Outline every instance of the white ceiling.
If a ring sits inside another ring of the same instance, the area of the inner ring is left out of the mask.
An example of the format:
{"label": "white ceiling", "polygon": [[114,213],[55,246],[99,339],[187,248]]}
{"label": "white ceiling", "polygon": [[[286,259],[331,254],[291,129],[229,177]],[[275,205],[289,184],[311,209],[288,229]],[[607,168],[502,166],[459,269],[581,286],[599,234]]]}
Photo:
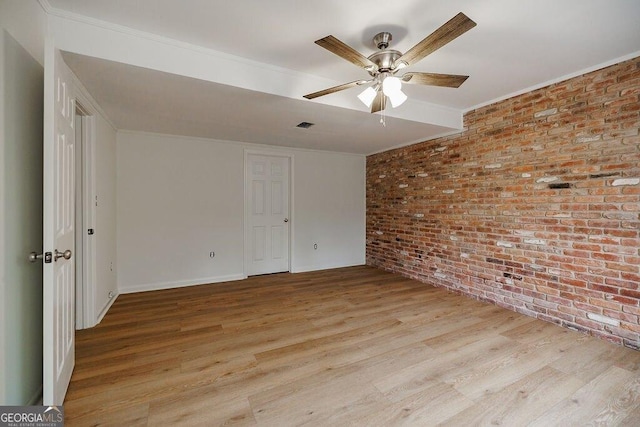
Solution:
{"label": "white ceiling", "polygon": [[[103,21],[296,72],[317,76],[339,84],[367,77],[366,72],[314,44],[315,40],[331,34],[367,56],[375,51],[371,38],[379,31],[391,31],[394,38],[390,47],[405,52],[460,11],[478,23],[476,27],[407,70],[470,75],[469,79],[458,89],[405,85],[404,89],[411,100],[397,109],[419,109],[421,102],[463,111],[640,54],[640,0],[451,0],[445,1],[403,0],[246,0],[233,2],[225,0],[49,0],[46,9],[55,14],[81,20],[86,17]],[[355,97],[360,89],[356,88],[326,96],[343,101],[347,108],[325,105],[321,102],[264,93],[75,54],[66,54],[65,59],[117,127],[125,129],[366,154],[430,138],[453,129],[434,125],[427,118],[412,121],[387,116],[386,128],[379,124],[379,115],[370,115]],[[316,123],[310,130],[294,128],[301,120]]]}

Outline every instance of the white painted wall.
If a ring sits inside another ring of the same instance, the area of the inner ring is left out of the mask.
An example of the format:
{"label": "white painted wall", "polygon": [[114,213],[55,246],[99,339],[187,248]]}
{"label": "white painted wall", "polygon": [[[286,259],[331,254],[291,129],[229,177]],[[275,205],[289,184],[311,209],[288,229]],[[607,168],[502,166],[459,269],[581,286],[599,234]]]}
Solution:
{"label": "white painted wall", "polygon": [[[117,228],[118,280],[120,293],[237,279],[243,278],[242,220],[243,216],[243,152],[240,146],[201,139],[119,132],[117,150]],[[215,259],[209,258],[209,251],[216,251]]]}
{"label": "white painted wall", "polygon": [[[6,253],[5,232],[6,225],[5,212],[5,187],[4,183],[5,169],[5,154],[6,138],[4,130],[5,128],[5,103],[7,102],[5,94],[5,65],[7,61],[4,47],[5,39],[5,32],[0,26],[0,95],[0,130],[0,162],[0,176],[2,179],[2,185],[0,185],[0,254]],[[4,255],[0,259],[0,405],[7,405],[6,396],[7,387],[6,370],[6,363],[7,331],[5,326],[8,322],[7,313],[5,307],[5,301],[7,301],[6,269]]]}
{"label": "white painted wall", "polygon": [[42,125],[44,38],[48,16],[36,1],[0,0],[0,405],[15,405],[34,404],[42,388],[42,264],[29,264],[25,262],[25,253],[42,249]]}
{"label": "white painted wall", "polygon": [[0,405],[17,405],[34,404],[42,391],[42,345],[43,341],[42,306],[42,262],[32,263],[27,262],[27,255],[32,251],[42,252],[42,172],[43,150],[42,138],[43,130],[43,67],[9,34],[0,28],[0,137]]}
{"label": "white painted wall", "polygon": [[294,174],[295,180],[295,238],[294,242],[295,254],[295,262],[292,266],[292,272],[300,272],[365,264],[365,171],[365,157],[323,152],[302,151],[295,154]]}
{"label": "white painted wall", "polygon": [[[292,203],[292,272],[365,264],[365,156],[286,149],[205,139],[127,132],[117,132],[117,224],[118,286],[121,293],[239,279],[244,278],[243,263],[243,223],[244,201],[243,189],[244,149],[261,150],[267,153],[286,153],[293,156]],[[216,251],[215,259],[208,258],[210,251]],[[313,243],[317,241],[319,249],[314,251]]]}
{"label": "white painted wall", "polygon": [[25,50],[37,61],[44,67],[44,42],[47,29],[47,15],[40,5],[37,0],[0,0],[0,23],[3,28],[16,39]]}

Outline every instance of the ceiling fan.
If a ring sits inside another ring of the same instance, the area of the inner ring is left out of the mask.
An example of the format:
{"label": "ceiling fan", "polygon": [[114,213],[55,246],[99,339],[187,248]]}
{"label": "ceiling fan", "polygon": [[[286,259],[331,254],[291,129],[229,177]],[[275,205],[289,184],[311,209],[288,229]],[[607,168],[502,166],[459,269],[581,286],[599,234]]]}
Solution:
{"label": "ceiling fan", "polygon": [[305,95],[305,99],[312,99],[357,86],[370,85],[357,97],[374,113],[384,110],[388,99],[394,108],[402,104],[408,98],[401,90],[402,82],[416,84],[457,88],[469,77],[460,75],[414,72],[408,72],[399,77],[394,76],[400,70],[414,64],[476,26],[475,22],[462,13],[458,14],[403,54],[399,51],[388,48],[393,36],[387,32],[378,33],[373,39],[374,43],[380,50],[367,57],[352,48],[331,35],[314,42],[320,46],[356,65],[363,68],[370,74],[371,78],[366,80],[358,80]]}

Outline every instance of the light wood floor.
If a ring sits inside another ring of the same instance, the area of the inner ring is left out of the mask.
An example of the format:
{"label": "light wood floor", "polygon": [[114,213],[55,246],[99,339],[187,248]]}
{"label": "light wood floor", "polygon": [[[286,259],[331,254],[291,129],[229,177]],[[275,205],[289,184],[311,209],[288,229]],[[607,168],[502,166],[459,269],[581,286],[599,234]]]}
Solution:
{"label": "light wood floor", "polygon": [[66,425],[169,426],[219,425],[312,426],[477,425],[534,426],[640,425],[640,353],[565,329],[369,267],[358,267],[311,273],[262,276],[236,282],[120,296],[99,327],[77,332],[76,366],[65,403]]}

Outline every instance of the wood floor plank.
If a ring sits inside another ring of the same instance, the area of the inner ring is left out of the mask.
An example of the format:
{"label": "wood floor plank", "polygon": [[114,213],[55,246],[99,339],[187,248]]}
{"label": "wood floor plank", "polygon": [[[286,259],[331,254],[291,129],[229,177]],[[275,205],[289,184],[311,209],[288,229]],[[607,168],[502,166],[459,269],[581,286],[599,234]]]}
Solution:
{"label": "wood floor plank", "polygon": [[497,335],[506,330],[535,321],[535,319],[515,314],[511,316],[506,317],[503,311],[489,317],[485,316],[478,319],[478,321],[463,328],[456,328],[449,332],[434,337],[424,341],[429,346],[442,352],[453,351],[459,348],[471,345],[490,336]]}
{"label": "wood floor plank", "polygon": [[445,383],[445,378],[460,378],[469,372],[472,367],[488,360],[494,360],[501,356],[504,357],[514,353],[514,345],[512,341],[504,337],[494,336],[476,342],[474,345],[459,349],[455,351],[443,352],[432,350],[430,354],[426,352],[424,360],[401,369],[388,372],[382,372],[374,380],[374,385],[392,401],[399,401],[431,387],[436,383]]}
{"label": "wood floor plank", "polygon": [[[549,364],[553,368],[563,372],[568,373],[579,378],[586,383],[591,381],[613,366],[617,366],[636,373],[640,372],[637,365],[638,361],[636,358],[630,359],[628,352],[620,352],[617,346],[611,346],[607,341],[586,339],[581,345],[573,347],[564,352],[562,356]],[[634,356],[634,351],[629,353]],[[625,363],[629,361],[632,363]]]}
{"label": "wood floor plank", "polygon": [[[201,426],[206,427],[220,425],[246,426],[257,425],[247,398],[237,397],[229,397],[213,392],[209,389],[193,389],[155,400],[150,404],[148,424],[152,426],[177,426],[181,425],[190,426]],[[210,410],[214,407],[215,411]]]}
{"label": "wood floor plank", "polygon": [[443,425],[453,426],[488,425],[521,426],[526,426],[537,418],[555,403],[570,396],[585,383],[570,375],[561,372],[546,366],[541,369],[530,374],[518,381],[484,399],[476,399],[479,403],[468,408],[445,421]]}
{"label": "wood floor plank", "polygon": [[407,425],[420,426],[437,425],[443,422],[447,419],[472,405],[472,401],[447,384],[440,383],[432,387],[412,395],[395,404],[396,413],[400,413],[402,417],[397,417],[397,423],[394,419],[392,425]]}
{"label": "wood floor plank", "polygon": [[480,362],[476,364],[470,369],[462,373],[448,374],[443,377],[444,381],[451,384],[464,395],[472,399],[487,398],[523,378],[541,369],[559,358],[569,348],[576,345],[577,333],[567,334],[562,331],[551,345],[544,341],[548,338],[542,338],[538,341],[528,345],[522,344],[518,346],[514,345],[514,350],[502,357]]}
{"label": "wood floor plank", "polygon": [[[570,396],[562,400],[530,424],[534,426],[547,426],[556,424],[569,418],[574,425],[585,425],[589,423],[593,425],[618,425],[626,418],[630,412],[637,409],[640,401],[640,377],[631,375],[626,370],[613,366]],[[635,420],[637,425],[639,420]]]}
{"label": "wood floor plank", "polygon": [[322,426],[469,425],[520,425],[530,421],[542,425],[640,425],[640,353],[406,278],[366,266],[315,272],[258,276],[241,281],[119,296],[99,326],[77,332],[75,369],[65,403],[66,425],[188,426],[201,425],[283,426],[306,425]]}
{"label": "wood floor plank", "polygon": [[[70,422],[66,420],[64,424],[94,426],[111,426],[116,427],[123,426],[140,427],[149,425],[149,403],[140,403],[121,407],[116,411],[91,411],[80,417],[74,418]],[[66,416],[67,407],[65,404],[65,418]]]}

